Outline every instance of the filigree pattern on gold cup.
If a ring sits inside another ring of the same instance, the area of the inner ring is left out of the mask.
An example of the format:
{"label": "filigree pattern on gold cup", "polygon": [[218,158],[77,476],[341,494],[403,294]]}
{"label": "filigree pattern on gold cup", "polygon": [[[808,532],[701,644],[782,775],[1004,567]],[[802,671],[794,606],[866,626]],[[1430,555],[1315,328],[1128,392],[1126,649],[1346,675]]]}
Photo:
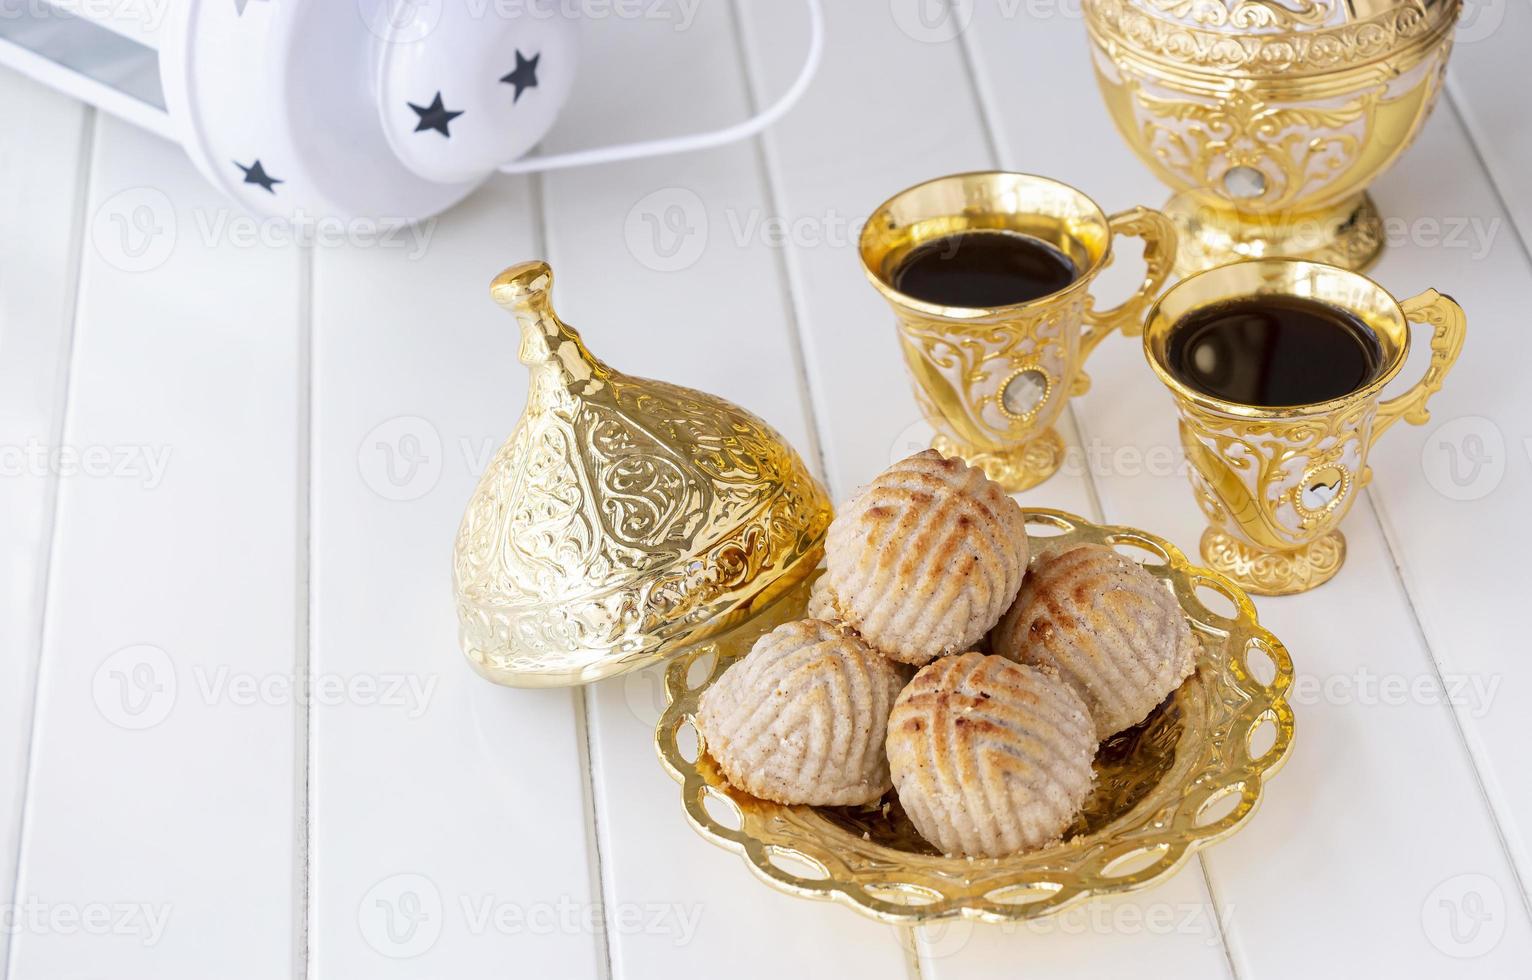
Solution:
{"label": "filigree pattern on gold cup", "polygon": [[1365,188],[1411,144],[1439,94],[1462,0],[1438,0],[1360,7],[1319,0],[1292,5],[1253,0],[1197,4],[1171,0],[1086,0],[1085,11],[1099,86],[1119,130],[1136,154],[1176,192],[1164,210],[1180,231],[1179,273],[1185,274],[1239,259],[1275,256],[1301,257],[1357,270],[1370,265],[1384,245],[1383,222]]}
{"label": "filigree pattern on gold cup", "polygon": [[[1418,425],[1430,418],[1426,406],[1460,352],[1466,327],[1463,311],[1452,299],[1430,290],[1401,303],[1367,277],[1336,267],[1294,260],[1271,259],[1232,264],[1193,276],[1174,285],[1150,312],[1144,336],[1146,356],[1161,381],[1171,390],[1180,418],[1180,435],[1193,492],[1210,525],[1201,540],[1202,559],[1253,593],[1272,595],[1300,593],[1332,579],[1345,559],[1345,543],[1339,528],[1361,488],[1371,480],[1367,454],[1385,430],[1401,418]],[[1251,295],[1291,295],[1319,300],[1352,312],[1375,332],[1385,358],[1378,377],[1354,392],[1326,402],[1281,408],[1263,408],[1226,402],[1190,388],[1175,377],[1166,360],[1167,341],[1176,323],[1195,309]],[[1381,390],[1399,373],[1409,355],[1411,322],[1432,327],[1430,360],[1424,377],[1405,395],[1382,401]]]}
{"label": "filigree pattern on gold cup", "polygon": [[[945,455],[961,457],[1012,492],[1027,489],[1052,475],[1063,461],[1064,445],[1053,426],[1070,397],[1085,392],[1090,382],[1082,367],[1090,352],[1114,329],[1136,337],[1146,308],[1168,279],[1176,251],[1174,230],[1163,214],[1137,207],[1108,217],[1092,200],[1072,187],[1046,178],[1003,172],[979,172],[942,177],[903,191],[880,207],[866,225],[859,246],[866,275],[895,311],[901,346],[919,407],[936,432],[932,446]],[[979,229],[1017,231],[1046,241],[1070,257],[1081,275],[1063,290],[1030,302],[991,308],[950,307],[921,301],[895,290],[891,277],[900,260],[919,244],[944,236]],[[1113,241],[1123,234],[1143,239],[1146,275],[1138,288],[1121,306],[1096,312],[1089,290],[1093,279],[1113,261]]]}
{"label": "filigree pattern on gold cup", "polygon": [[[1198,850],[1232,834],[1252,816],[1267,781],[1284,762],[1291,748],[1295,723],[1287,697],[1295,671],[1283,644],[1259,624],[1252,601],[1224,576],[1195,566],[1170,542],[1137,529],[1096,525],[1061,511],[1028,509],[1034,552],[1093,543],[1123,547],[1172,590],[1201,646],[1197,669],[1145,722],[1104,742],[1095,760],[1096,788],[1062,843],[1029,853],[985,859],[943,857],[917,835],[890,792],[882,805],[831,808],[785,806],[760,800],[728,786],[705,750],[692,748],[693,722],[701,695],[762,633],[801,614],[809,586],[803,585],[756,621],[679,658],[666,670],[668,705],[655,733],[661,760],[680,785],[686,818],[705,838],[742,856],[757,876],[781,892],[837,902],[883,922],[913,925],[954,918],[1001,922],[1040,918],[1090,898],[1133,891],[1166,880]],[[1233,603],[1232,619],[1212,612],[1198,595],[1209,589]]]}

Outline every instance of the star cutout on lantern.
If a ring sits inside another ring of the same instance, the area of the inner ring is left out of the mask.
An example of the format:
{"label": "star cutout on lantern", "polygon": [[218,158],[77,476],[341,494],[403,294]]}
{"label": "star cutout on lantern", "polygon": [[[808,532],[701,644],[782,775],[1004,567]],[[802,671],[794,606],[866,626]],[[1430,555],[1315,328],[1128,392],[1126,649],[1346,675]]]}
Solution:
{"label": "star cutout on lantern", "polygon": [[285,182],[267,174],[260,160],[256,159],[249,167],[236,161],[232,161],[244,172],[244,183],[258,185],[270,193],[275,194],[274,185]]}
{"label": "star cutout on lantern", "polygon": [[237,15],[242,17],[248,5],[253,0],[234,0]]}
{"label": "star cutout on lantern", "polygon": [[438,90],[430,106],[422,106],[412,103],[406,103],[418,115],[419,119],[414,132],[435,130],[445,137],[451,137],[448,125],[455,118],[462,115],[463,111],[452,111],[445,109],[441,94]]}
{"label": "star cutout on lantern", "polygon": [[537,70],[541,55],[537,54],[530,59],[525,58],[519,50],[516,50],[516,66],[514,70],[501,78],[500,82],[516,86],[513,102],[518,102],[525,89],[538,87]]}

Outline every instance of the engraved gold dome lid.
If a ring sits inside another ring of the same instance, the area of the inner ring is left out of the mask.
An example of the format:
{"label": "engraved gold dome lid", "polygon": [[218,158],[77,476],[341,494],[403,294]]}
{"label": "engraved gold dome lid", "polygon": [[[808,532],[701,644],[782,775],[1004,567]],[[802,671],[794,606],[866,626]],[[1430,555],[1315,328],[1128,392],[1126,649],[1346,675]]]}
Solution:
{"label": "engraved gold dome lid", "polygon": [[719,397],[669,384],[625,375],[597,359],[550,305],[552,271],[541,261],[506,269],[491,285],[493,298],[518,318],[522,336],[519,357],[531,372],[526,409],[508,440],[490,463],[464,514],[454,551],[454,582],[462,647],[474,669],[489,679],[512,686],[539,687],[580,684],[646,665],[741,622],[809,574],[819,561],[832,510],[824,490],[786,441],[762,420]]}
{"label": "engraved gold dome lid", "polygon": [[1141,56],[1162,62],[1245,76],[1309,74],[1360,67],[1409,49],[1434,47],[1451,29],[1461,10],[1463,0],[1083,0],[1087,23],[1099,41],[1117,43]]}

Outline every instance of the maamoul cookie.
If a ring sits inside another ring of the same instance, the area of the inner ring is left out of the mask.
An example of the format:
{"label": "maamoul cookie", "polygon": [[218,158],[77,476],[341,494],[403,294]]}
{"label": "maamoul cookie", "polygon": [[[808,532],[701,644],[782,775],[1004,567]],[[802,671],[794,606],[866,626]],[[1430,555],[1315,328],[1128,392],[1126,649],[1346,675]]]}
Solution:
{"label": "maamoul cookie", "polygon": [[837,622],[840,618],[833,591],[830,587],[827,575],[821,575],[812,585],[805,612],[808,618],[831,622]]}
{"label": "maamoul cookie", "polygon": [[1102,739],[1139,723],[1196,668],[1197,644],[1172,593],[1134,561],[1106,547],[1091,545],[1040,557],[1026,577],[1016,601],[991,635],[991,651],[1028,664],[1054,669],[1086,701]]}
{"label": "maamoul cookie", "polygon": [[1087,707],[1069,687],[1046,672],[996,656],[967,653],[941,659],[921,669],[899,696],[888,723],[887,751],[894,784],[903,807],[919,834],[945,854],[996,857],[1043,846],[1059,838],[1077,816],[1094,783],[1091,763],[1098,743]]}
{"label": "maamoul cookie", "polygon": [[843,621],[889,657],[918,667],[939,656],[970,649],[991,628],[1014,599],[1028,562],[1024,514],[1014,500],[979,470],[929,450],[903,460],[878,476],[848,503],[831,524],[826,543],[828,581]]}
{"label": "maamoul cookie", "polygon": [[857,637],[818,619],[786,623],[757,640],[750,653],[727,669],[701,697],[696,723],[709,752],[731,784],[761,798],[786,804],[845,805],[877,801],[891,785],[884,747],[888,714],[906,678],[903,671]]}

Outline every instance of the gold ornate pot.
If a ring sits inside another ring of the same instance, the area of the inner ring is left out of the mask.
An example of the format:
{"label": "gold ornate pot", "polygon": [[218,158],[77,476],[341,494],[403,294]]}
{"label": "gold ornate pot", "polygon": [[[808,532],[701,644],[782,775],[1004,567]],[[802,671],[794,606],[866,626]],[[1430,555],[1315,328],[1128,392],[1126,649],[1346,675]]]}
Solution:
{"label": "gold ornate pot", "polygon": [[764,421],[717,396],[622,373],[593,356],[576,331],[551,308],[552,271],[538,260],[509,268],[492,283],[492,298],[517,317],[522,337],[519,354],[530,374],[526,408],[510,437],[490,463],[465,511],[454,550],[453,575],[461,647],[475,671],[498,683],[523,688],[582,684],[650,664],[746,622],[810,574],[821,557],[831,513],[828,497],[789,444]]}
{"label": "gold ornate pot", "polygon": [[1244,258],[1299,257],[1360,271],[1374,261],[1383,246],[1383,222],[1365,188],[1408,147],[1429,114],[1440,89],[1462,0],[1083,0],[1098,81],[1117,126],[1135,152],[1176,192],[1164,210],[1181,232],[1178,271],[1183,274]]}

